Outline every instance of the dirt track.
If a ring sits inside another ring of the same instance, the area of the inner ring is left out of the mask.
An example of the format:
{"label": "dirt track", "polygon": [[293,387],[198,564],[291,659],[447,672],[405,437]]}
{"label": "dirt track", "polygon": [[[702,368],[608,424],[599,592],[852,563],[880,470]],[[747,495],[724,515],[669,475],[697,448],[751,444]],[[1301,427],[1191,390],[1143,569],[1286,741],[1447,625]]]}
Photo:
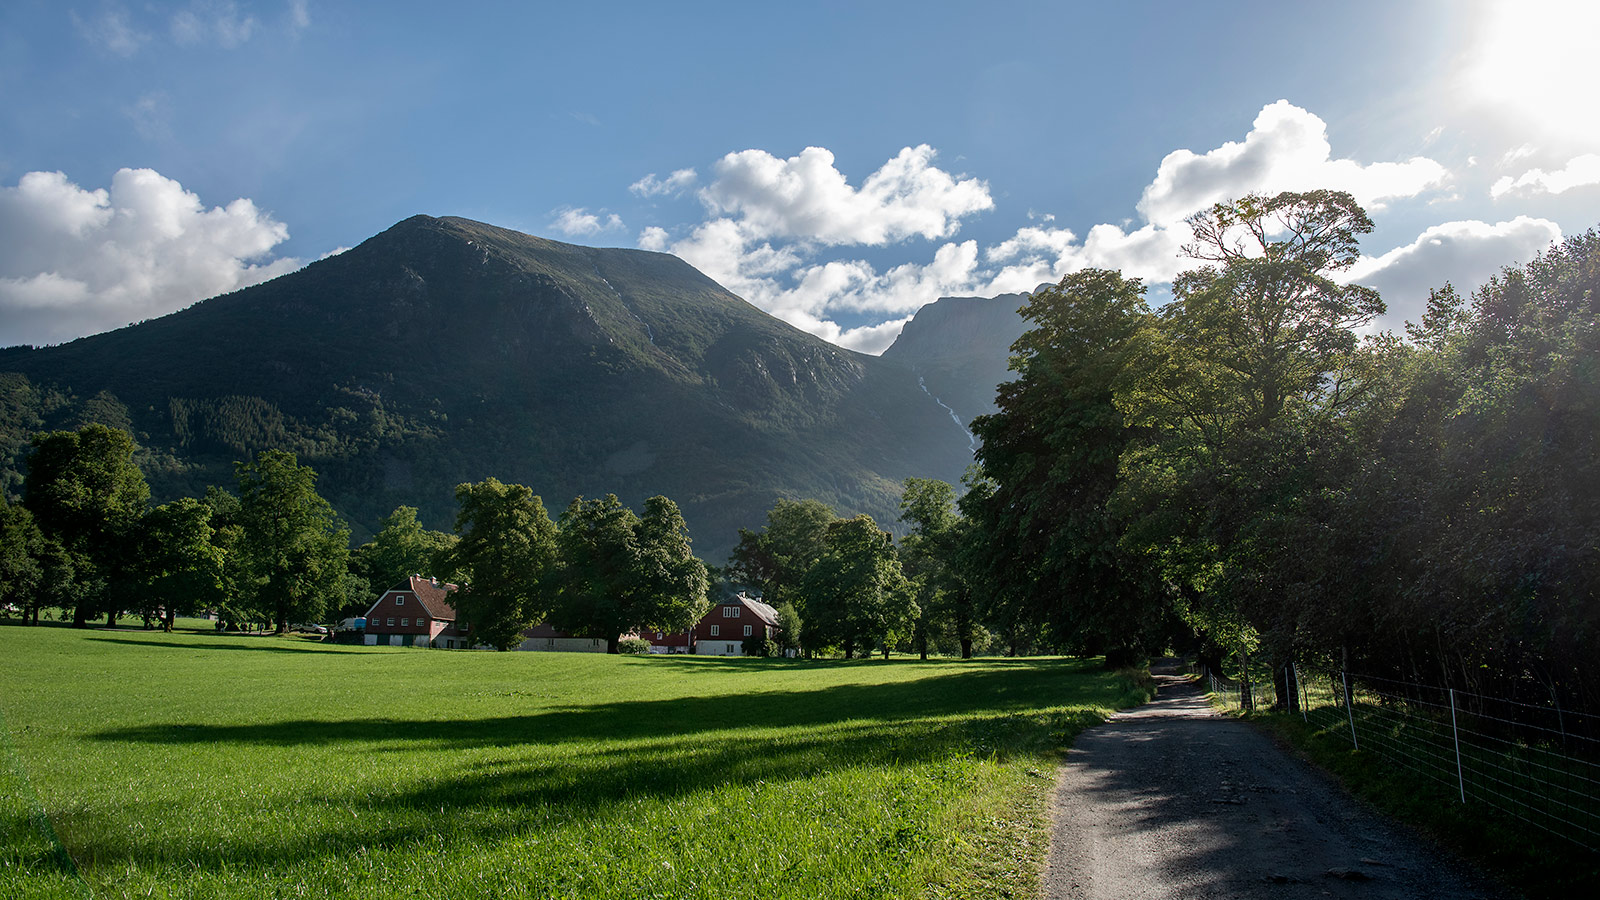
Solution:
{"label": "dirt track", "polygon": [[1247,724],[1213,714],[1199,688],[1173,676],[1156,676],[1162,686],[1157,700],[1079,736],[1067,758],[1052,803],[1053,836],[1043,880],[1043,895],[1050,900],[1153,898],[1438,898],[1484,898],[1501,896],[1490,883],[1354,801],[1321,773],[1290,757]]}

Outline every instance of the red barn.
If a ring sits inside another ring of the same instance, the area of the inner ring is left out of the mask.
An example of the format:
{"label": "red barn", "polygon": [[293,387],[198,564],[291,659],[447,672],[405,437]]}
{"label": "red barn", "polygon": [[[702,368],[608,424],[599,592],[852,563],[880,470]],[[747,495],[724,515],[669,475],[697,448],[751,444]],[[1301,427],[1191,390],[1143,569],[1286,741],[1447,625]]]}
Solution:
{"label": "red barn", "polygon": [[458,623],[456,611],[447,598],[458,586],[418,575],[413,575],[379,597],[366,614],[365,643],[369,645],[394,645],[453,649],[470,647],[469,624],[463,621]]}
{"label": "red barn", "polygon": [[[775,610],[764,602],[739,594],[715,604],[708,613],[691,631],[693,652],[699,655],[743,655],[743,640],[754,635],[771,639],[780,631]],[[646,638],[655,637],[653,631]]]}

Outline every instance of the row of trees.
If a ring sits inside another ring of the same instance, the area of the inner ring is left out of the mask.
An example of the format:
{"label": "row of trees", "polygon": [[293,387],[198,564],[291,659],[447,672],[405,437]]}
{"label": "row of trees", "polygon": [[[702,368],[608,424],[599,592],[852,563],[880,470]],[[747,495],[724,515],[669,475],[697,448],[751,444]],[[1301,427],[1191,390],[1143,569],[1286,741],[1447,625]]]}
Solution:
{"label": "row of trees", "polygon": [[1482,690],[1490,672],[1516,684],[1600,699],[1600,681],[1585,665],[1600,633],[1600,476],[1595,443],[1600,431],[1600,239],[1593,232],[1567,240],[1522,269],[1509,269],[1467,299],[1447,286],[1431,295],[1427,314],[1403,336],[1365,333],[1385,306],[1373,291],[1344,279],[1372,222],[1347,194],[1320,191],[1242,198],[1190,219],[1196,240],[1185,250],[1204,265],[1176,280],[1171,304],[1151,311],[1139,282],[1108,271],[1084,270],[1033,296],[1022,312],[1033,328],[1014,346],[1016,379],[998,392],[999,413],[975,421],[981,465],[960,505],[967,518],[966,569],[986,590],[989,618],[1034,631],[1060,646],[1095,646],[1123,656],[1161,647],[1171,636],[1174,615],[1201,637],[1211,656],[1260,654],[1279,675],[1289,660],[1310,656]]}
{"label": "row of trees", "polygon": [[285,451],[270,450],[236,466],[236,493],[213,488],[202,498],[182,498],[152,508],[130,435],[116,428],[92,424],[35,437],[21,504],[0,503],[0,600],[34,624],[45,609],[59,609],[79,627],[102,615],[109,626],[130,613],[171,628],[176,616],[215,610],[222,625],[263,622],[283,633],[293,624],[358,613],[410,573],[430,573],[462,582],[455,601],[481,641],[503,649],[520,642],[522,630],[544,619],[576,634],[606,638],[614,652],[618,634],[634,626],[683,631],[708,609],[708,569],[692,555],[685,525],[676,504],[664,497],[650,498],[641,517],[612,497],[574,500],[556,525],[529,488],[491,480],[458,486],[457,535],[428,531],[416,520],[416,509],[402,506],[385,519],[373,541],[349,550],[349,530],[315,488],[316,473]]}
{"label": "row of trees", "polygon": [[328,503],[315,492],[315,474],[284,451],[267,451],[236,467],[238,494],[212,488],[204,498],[181,498],[152,508],[144,475],[134,461],[135,444],[126,431],[91,423],[79,429],[36,435],[21,504],[0,504],[0,601],[19,608],[25,621],[37,623],[42,609],[62,609],[79,628],[100,615],[112,626],[124,615],[139,615],[147,624],[160,618],[169,629],[175,617],[204,609],[219,610],[223,621],[273,623],[281,632],[292,622],[314,621],[325,611],[357,602],[367,592],[367,581],[349,571],[348,533]]}

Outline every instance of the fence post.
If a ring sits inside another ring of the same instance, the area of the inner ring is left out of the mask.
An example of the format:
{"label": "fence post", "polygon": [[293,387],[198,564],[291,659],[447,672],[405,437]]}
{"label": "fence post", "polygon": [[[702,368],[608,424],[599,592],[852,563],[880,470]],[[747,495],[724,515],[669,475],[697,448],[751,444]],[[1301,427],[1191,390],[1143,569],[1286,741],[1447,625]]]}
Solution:
{"label": "fence post", "polygon": [[1349,683],[1348,670],[1342,672],[1344,684],[1345,703],[1350,725],[1354,749],[1359,750],[1359,743],[1353,718],[1353,703]]}
{"label": "fence post", "polygon": [[1466,801],[1464,786],[1464,780],[1456,708],[1454,688],[1450,688],[1449,693],[1452,721],[1452,731],[1454,739],[1455,751],[1458,773],[1458,784],[1460,791],[1461,801],[1464,805]]}
{"label": "fence post", "polygon": [[1299,677],[1297,663],[1291,661],[1290,668],[1293,675],[1295,691],[1301,697],[1301,709],[1303,721],[1308,724],[1308,715],[1307,710],[1308,700],[1308,696],[1304,689],[1303,683]]}

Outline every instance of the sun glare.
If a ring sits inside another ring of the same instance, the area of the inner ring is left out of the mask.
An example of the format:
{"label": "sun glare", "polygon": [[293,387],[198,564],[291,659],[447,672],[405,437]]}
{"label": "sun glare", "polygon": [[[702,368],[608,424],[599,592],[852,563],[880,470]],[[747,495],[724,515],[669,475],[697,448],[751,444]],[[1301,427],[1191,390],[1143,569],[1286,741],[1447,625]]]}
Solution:
{"label": "sun glare", "polygon": [[1600,105],[1595,98],[1593,42],[1600,33],[1600,4],[1592,0],[1501,0],[1485,4],[1476,51],[1468,62],[1467,83],[1475,98],[1490,103],[1529,129],[1546,135],[1600,142]]}

